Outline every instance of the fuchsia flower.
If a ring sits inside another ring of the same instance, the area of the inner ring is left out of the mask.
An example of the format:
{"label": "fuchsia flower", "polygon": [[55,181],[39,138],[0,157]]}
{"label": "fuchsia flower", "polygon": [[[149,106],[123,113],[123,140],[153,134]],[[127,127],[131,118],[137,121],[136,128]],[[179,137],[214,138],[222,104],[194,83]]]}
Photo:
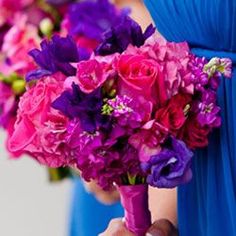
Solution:
{"label": "fuchsia flower", "polygon": [[81,171],[82,176],[85,180],[90,181],[91,179],[96,180],[101,187],[105,189],[108,189],[112,187],[114,183],[121,184],[121,177],[127,174],[127,172],[133,174],[137,174],[141,172],[141,168],[137,156],[137,152],[134,148],[127,144],[120,146],[119,142],[127,135],[126,130],[121,128],[117,126],[113,127],[107,138],[102,132],[97,131],[93,133],[90,133],[83,130],[78,120],[74,120],[70,122],[67,130],[68,134],[66,138],[69,147],[71,151],[71,156],[74,156],[74,161],[76,165]]}
{"label": "fuchsia flower", "polygon": [[7,33],[4,38],[4,41],[2,47],[2,54],[5,59],[5,63],[1,64],[0,70],[4,75],[8,75],[14,72],[22,76],[24,76],[28,72],[35,68],[35,64],[31,58],[27,56],[29,51],[34,48],[38,46],[39,42],[39,38],[36,27],[32,25],[26,23],[26,17],[21,17],[18,21]]}
{"label": "fuchsia flower", "polygon": [[161,149],[160,145],[164,142],[168,135],[168,129],[160,124],[154,120],[150,120],[138,131],[129,137],[129,144],[131,145],[139,151],[139,160],[142,162],[149,161],[150,157],[159,153]]}
{"label": "fuchsia flower", "polygon": [[121,96],[117,95],[114,99],[111,99],[107,101],[107,107],[106,104],[103,108],[103,111],[106,115],[106,112],[114,117],[119,125],[126,128],[128,131],[128,127],[132,128],[130,129],[140,128],[142,125],[144,123],[150,119],[152,110],[152,103],[141,99],[142,98],[138,97],[135,99],[132,98],[127,96]]}
{"label": "fuchsia flower", "polygon": [[91,179],[96,180],[99,185],[104,189],[108,189],[113,187],[114,183],[121,185],[122,183],[122,177],[126,176],[128,172],[132,175],[142,174],[141,166],[137,157],[137,151],[131,146],[127,145],[124,149],[120,150],[113,148],[103,146],[94,150],[87,155],[83,156],[81,155],[77,160],[77,164],[78,168],[82,171],[82,176],[85,180],[90,181]]}
{"label": "fuchsia flower", "polygon": [[98,131],[91,133],[84,131],[81,126],[81,123],[78,118],[73,120],[68,123],[66,139],[68,145],[73,153],[72,156],[77,156],[77,157],[89,155],[93,150],[102,146],[103,135]]}
{"label": "fuchsia flower", "polygon": [[207,125],[208,127],[215,128],[220,127],[221,123],[221,118],[219,114],[221,109],[216,104],[216,93],[213,91],[209,90],[205,90],[202,95],[202,98],[198,105],[198,113],[197,117],[199,124],[203,127]]}
{"label": "fuchsia flower", "polygon": [[56,79],[56,75],[50,77],[46,77],[38,82],[36,85],[28,89],[20,99],[17,120],[15,124],[15,129],[9,141],[9,150],[12,152],[16,152],[20,151],[27,152],[30,154],[41,163],[53,167],[57,167],[65,165],[69,162],[67,158],[68,154],[65,143],[65,138],[67,122],[67,118],[61,115],[58,111],[54,110],[51,106],[52,101],[62,93],[63,89],[63,82]]}
{"label": "fuchsia flower", "polygon": [[67,83],[71,85],[73,81],[74,82],[79,85],[81,90],[85,93],[90,93],[92,92],[99,87],[105,82],[108,77],[108,73],[107,68],[109,68],[109,65],[105,63],[100,63],[96,60],[94,59],[90,59],[92,60],[84,61],[78,63],[77,68],[77,73],[75,77],[68,77],[68,78],[66,82]]}

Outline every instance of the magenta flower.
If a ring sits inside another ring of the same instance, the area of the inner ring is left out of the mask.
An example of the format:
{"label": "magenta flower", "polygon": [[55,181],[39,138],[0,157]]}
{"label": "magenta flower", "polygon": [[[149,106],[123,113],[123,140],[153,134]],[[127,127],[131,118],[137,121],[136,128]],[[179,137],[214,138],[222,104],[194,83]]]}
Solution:
{"label": "magenta flower", "polygon": [[140,127],[141,124],[143,120],[142,114],[141,112],[139,113],[136,108],[133,99],[127,96],[117,96],[113,99],[109,99],[107,103],[108,107],[104,106],[103,109],[107,108],[108,110],[110,109],[112,117],[114,117],[117,122],[120,126],[126,127],[130,127],[133,129]]}
{"label": "magenta flower", "polygon": [[131,145],[138,150],[138,152],[139,158],[141,162],[145,162],[149,160],[151,156],[158,154],[160,151],[160,146],[165,140],[169,132],[168,129],[163,126],[154,120],[150,120],[139,130],[137,132],[130,136],[129,140],[129,144]]}
{"label": "magenta flower", "polygon": [[122,178],[126,177],[129,172],[132,175],[137,175],[137,174],[141,175],[142,172],[138,158],[136,150],[128,145],[122,145],[123,149],[121,151],[120,146],[121,144],[118,142],[117,144],[109,148],[104,146],[95,150],[88,155],[84,156],[80,155],[77,159],[77,167],[81,170],[82,176],[85,180],[90,181],[91,179],[96,180],[99,185],[104,189],[112,188],[115,182],[118,185],[122,184]]}
{"label": "magenta flower", "polygon": [[96,59],[92,59],[87,61],[83,61],[77,64],[77,72],[76,76],[72,77],[68,77],[66,83],[73,82],[78,85],[79,85],[80,89],[85,93],[90,93],[97,89],[98,88],[105,82],[108,77],[109,72],[105,69],[109,67],[110,66],[105,63],[99,63]]}
{"label": "magenta flower", "polygon": [[204,67],[207,63],[207,60],[204,58],[200,58],[193,55],[191,55],[190,60],[188,64],[188,68],[189,68],[191,72],[190,75],[190,83],[194,84],[195,89],[199,91],[203,91],[205,86],[207,85],[209,81],[208,75],[205,71],[204,73]]}
{"label": "magenta flower", "polygon": [[216,93],[213,91],[209,90],[205,90],[202,95],[202,100],[198,105],[199,112],[197,116],[197,119],[200,125],[203,126],[207,125],[208,126],[212,128],[219,127],[220,127],[221,123],[221,118],[219,114],[221,109],[216,104]]}
{"label": "magenta flower", "polygon": [[70,121],[67,128],[66,142],[71,150],[72,156],[77,156],[77,157],[89,155],[92,151],[102,146],[103,135],[99,132],[89,133],[83,130],[81,126],[81,122],[77,119],[73,119],[75,120]]}

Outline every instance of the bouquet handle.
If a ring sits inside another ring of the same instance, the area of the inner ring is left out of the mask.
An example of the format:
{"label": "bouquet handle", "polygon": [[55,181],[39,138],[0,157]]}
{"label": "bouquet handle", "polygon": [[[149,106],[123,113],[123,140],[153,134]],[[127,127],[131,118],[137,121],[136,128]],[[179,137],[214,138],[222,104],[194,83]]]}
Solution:
{"label": "bouquet handle", "polygon": [[151,214],[148,207],[148,185],[143,184],[145,185],[135,185],[119,186],[118,190],[119,190],[121,198],[121,203],[124,209],[125,213],[125,223],[127,228],[137,236],[145,236],[146,233],[148,229],[151,225]]}

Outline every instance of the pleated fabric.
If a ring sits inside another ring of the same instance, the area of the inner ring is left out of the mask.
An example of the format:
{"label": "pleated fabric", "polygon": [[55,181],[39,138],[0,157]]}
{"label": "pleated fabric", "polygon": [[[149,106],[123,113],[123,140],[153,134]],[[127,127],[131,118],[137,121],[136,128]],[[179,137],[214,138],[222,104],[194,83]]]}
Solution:
{"label": "pleated fabric", "polygon": [[221,57],[228,57],[232,59],[234,64],[234,71],[232,79],[228,79],[222,78],[221,84],[218,95],[218,100],[222,110],[222,127],[211,134],[209,146],[205,149],[196,151],[193,164],[193,179],[189,184],[179,187],[178,194],[178,220],[180,236],[236,236],[236,0],[144,0],[160,33],[170,41],[180,42],[187,41],[195,54],[209,58],[216,56]]}

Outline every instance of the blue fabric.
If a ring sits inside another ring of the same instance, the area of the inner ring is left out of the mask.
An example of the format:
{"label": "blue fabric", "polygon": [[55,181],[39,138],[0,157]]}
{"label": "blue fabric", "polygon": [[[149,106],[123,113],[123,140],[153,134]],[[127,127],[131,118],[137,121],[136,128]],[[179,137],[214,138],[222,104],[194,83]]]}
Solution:
{"label": "blue fabric", "polygon": [[195,54],[209,58],[213,56],[224,57],[230,57],[234,62],[234,75],[232,79],[228,79],[222,78],[219,94],[218,95],[219,103],[222,108],[223,125],[221,129],[215,131],[211,136],[208,148],[196,151],[193,167],[193,180],[187,185],[180,187],[178,191],[178,218],[179,222],[180,236],[236,236],[236,74],[235,70],[236,64],[236,0],[144,0],[154,20],[160,33],[169,40],[178,42],[183,41],[187,41],[191,46]]}
{"label": "blue fabric", "polygon": [[69,236],[96,236],[102,232],[106,229],[108,224],[111,219],[123,216],[123,210],[120,204],[115,204],[111,206],[105,206],[101,204],[95,199],[93,195],[87,193],[84,188],[79,178],[75,178],[74,181],[73,196],[72,201],[71,212],[70,225],[70,229]]}

